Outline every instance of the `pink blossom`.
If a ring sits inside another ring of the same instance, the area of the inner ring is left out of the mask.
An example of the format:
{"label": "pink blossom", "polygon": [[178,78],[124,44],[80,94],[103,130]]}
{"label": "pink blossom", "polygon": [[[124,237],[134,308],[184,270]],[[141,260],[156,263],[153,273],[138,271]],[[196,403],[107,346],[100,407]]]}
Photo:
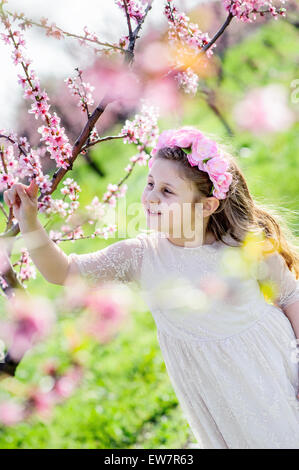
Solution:
{"label": "pink blossom", "polygon": [[[138,22],[139,21],[143,18],[148,2],[144,0],[127,0],[127,8],[128,14],[130,17]],[[125,6],[123,0],[115,0],[115,2],[121,9],[125,10]]]}
{"label": "pink blossom", "polygon": [[0,424],[2,424],[6,426],[12,426],[18,423],[24,419],[24,411],[23,406],[18,403],[14,402],[11,400],[9,401],[4,401],[0,403]]}
{"label": "pink blossom", "polygon": [[217,177],[222,175],[227,171],[229,164],[227,160],[223,158],[216,156],[216,157],[209,159],[207,163],[203,164],[207,172],[208,171],[209,175],[217,179]]}
{"label": "pink blossom", "polygon": [[55,395],[52,390],[45,392],[36,387],[32,389],[29,393],[28,398],[29,402],[33,407],[34,411],[36,412],[44,418],[48,418],[50,417],[56,402]]}
{"label": "pink blossom", "polygon": [[18,81],[24,90],[24,97],[33,99],[33,104],[28,112],[33,114],[37,120],[40,116],[45,121],[47,126],[52,129],[50,130],[53,137],[58,130],[58,135],[59,141],[53,143],[49,140],[50,132],[48,136],[45,140],[51,158],[55,159],[57,166],[67,169],[69,165],[69,159],[72,154],[72,147],[69,142],[67,137],[64,132],[64,128],[58,128],[58,125],[53,131],[51,124],[51,115],[49,112],[50,105],[48,103],[49,99],[45,91],[41,92],[39,81],[34,70],[30,70],[29,67],[32,61],[24,56],[25,41],[20,31],[15,30],[13,33],[11,30],[11,25],[7,18],[2,18],[2,22],[8,31],[10,37],[12,35],[16,38],[18,38],[18,42],[11,43],[15,49],[12,54],[12,57],[15,65],[21,63],[23,67],[25,75],[24,77],[18,75],[19,79]]}
{"label": "pink blossom", "polygon": [[[257,14],[261,16],[265,16],[265,13],[270,13],[276,20],[278,15],[285,16],[285,8],[279,8],[274,7],[271,0],[223,0],[224,5],[227,11],[231,13],[236,17],[242,21],[250,23],[257,18]],[[285,2],[284,0],[279,0],[283,5]]]}
{"label": "pink blossom", "polygon": [[[191,22],[189,17],[185,13],[181,12],[170,2],[166,2],[164,12],[168,20],[169,29],[168,34],[169,43],[174,46],[177,51],[183,50],[183,55],[193,57],[195,57],[198,52],[202,51],[203,47],[209,43],[210,39],[208,33],[204,33],[200,30],[198,25]],[[184,89],[186,93],[194,95],[197,91],[199,82],[199,77],[190,66],[186,69],[177,73],[176,78],[180,87]],[[178,67],[182,69],[186,60],[181,58],[181,54],[177,53],[175,55],[174,66]],[[214,43],[208,50],[206,54],[209,58],[213,53],[213,49],[217,46]]]}
{"label": "pink blossom", "polygon": [[143,102],[140,113],[136,114],[132,121],[126,120],[125,124],[121,130],[121,134],[126,136],[123,141],[126,143],[132,143],[139,144],[139,148],[140,154],[146,146],[153,146],[156,142],[158,135],[158,109],[154,106],[150,106],[145,102]]}
{"label": "pink blossom", "polygon": [[232,174],[228,172],[223,173],[225,174],[220,175],[215,178],[211,176],[210,177],[210,178],[213,183],[214,188],[213,189],[213,194],[216,198],[221,199],[225,199],[231,183],[232,181]]}
{"label": "pink blossom", "polygon": [[22,56],[21,52],[17,49],[15,50],[14,50],[12,54],[13,62],[16,65],[22,62],[23,57]]}
{"label": "pink blossom", "polygon": [[193,166],[198,165],[199,169],[204,170],[203,161],[209,158],[213,158],[218,156],[218,151],[217,144],[212,140],[207,138],[202,134],[198,132],[198,136],[196,137],[192,146],[192,153],[188,157],[189,163]]}
{"label": "pink blossom", "polygon": [[172,145],[171,144],[171,140],[174,134],[174,131],[172,130],[164,130],[159,136],[156,147],[151,151],[151,155],[154,156],[160,148],[168,147],[169,146],[174,146]]}
{"label": "pink blossom", "polygon": [[192,71],[191,67],[188,67],[186,71],[180,72],[176,75],[176,80],[177,80],[180,87],[184,89],[186,93],[191,95],[195,95],[197,91],[199,83],[199,79],[198,75],[194,72]]}
{"label": "pink blossom", "polygon": [[98,291],[86,298],[85,305],[89,312],[85,322],[84,328],[86,333],[94,337],[101,342],[107,342],[114,336],[127,316],[128,312],[126,306],[109,293],[108,294]]}
{"label": "pink blossom", "polygon": [[261,88],[255,88],[249,91],[242,101],[238,102],[233,111],[234,117],[237,123],[240,127],[257,135],[264,133],[269,133],[286,131],[295,121],[295,115],[288,105],[288,90],[283,86],[279,84],[271,84]]}
{"label": "pink blossom", "polygon": [[57,380],[54,389],[55,393],[61,398],[67,398],[72,395],[73,391],[75,390],[76,386],[75,382],[70,378],[66,376],[63,376]]}
{"label": "pink blossom", "polygon": [[6,331],[6,336],[5,341],[10,344],[10,354],[14,359],[19,360],[32,345],[49,334],[54,324],[55,319],[55,315],[50,303],[44,298],[35,297],[35,298],[28,298],[26,294],[19,293],[14,298],[6,300],[6,309],[9,319]]}
{"label": "pink blossom", "polygon": [[175,131],[170,139],[169,144],[183,148],[189,148],[198,135],[198,130],[197,130],[190,126],[186,126]]}
{"label": "pink blossom", "polygon": [[8,35],[1,33],[1,39],[6,43],[4,44],[8,44],[9,46],[11,39],[9,36],[10,35]]}

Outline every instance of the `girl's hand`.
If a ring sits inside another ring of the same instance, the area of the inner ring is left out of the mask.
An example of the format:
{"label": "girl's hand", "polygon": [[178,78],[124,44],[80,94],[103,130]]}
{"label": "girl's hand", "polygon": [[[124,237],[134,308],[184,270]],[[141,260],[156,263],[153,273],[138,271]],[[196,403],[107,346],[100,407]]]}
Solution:
{"label": "girl's hand", "polygon": [[12,207],[14,217],[18,220],[19,224],[25,227],[29,227],[34,226],[37,219],[38,209],[37,195],[39,187],[36,183],[34,177],[31,181],[29,186],[19,183],[14,184],[10,189],[4,191],[3,196],[4,200],[8,207]]}

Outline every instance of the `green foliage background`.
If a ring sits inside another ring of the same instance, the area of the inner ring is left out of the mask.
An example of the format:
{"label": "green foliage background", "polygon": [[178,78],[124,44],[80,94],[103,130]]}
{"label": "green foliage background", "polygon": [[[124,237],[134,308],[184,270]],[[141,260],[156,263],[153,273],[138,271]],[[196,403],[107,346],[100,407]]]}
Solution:
{"label": "green foliage background", "polygon": [[[66,403],[56,408],[51,422],[46,423],[36,419],[9,429],[0,429],[0,448],[184,448],[195,440],[183,415],[169,379],[158,343],[154,321],[137,294],[136,307],[132,313],[132,320],[111,344],[104,346],[90,345],[85,352],[88,369],[84,383]],[[222,111],[226,120],[237,133],[232,140],[227,137],[224,127],[200,96],[186,101],[184,124],[196,125],[204,131],[215,133],[232,145],[247,178],[250,189],[257,200],[277,209],[284,214],[284,208],[291,211],[285,216],[294,233],[298,235],[298,193],[299,167],[298,163],[299,123],[287,131],[259,139],[249,133],[238,131],[231,115],[231,106],[226,106]],[[283,83],[289,90],[289,97],[292,91],[290,83],[298,77],[298,38],[295,28],[283,21],[272,21],[226,52],[224,60],[224,78],[217,91],[232,105],[244,96],[245,92],[254,86],[262,86],[272,83]],[[99,161],[108,176],[101,180],[86,166],[81,158],[76,161],[72,176],[81,185],[80,204],[83,209],[95,195],[101,196],[109,183],[116,183],[122,178],[130,156],[134,155],[135,149],[118,141],[103,144],[94,151],[93,158]],[[69,318],[64,316],[61,320],[55,336],[28,353],[18,369],[17,376],[21,382],[38,380],[41,373],[39,367],[44,358],[56,356],[66,361],[66,353],[63,337],[63,327],[68,324]],[[137,166],[128,181],[127,205],[139,201],[145,182],[147,168]],[[97,250],[116,240],[90,239],[59,245],[66,252],[86,253]],[[29,283],[28,290],[34,294],[43,293],[53,300],[63,287],[48,284],[38,272],[37,279]],[[209,79],[209,85],[217,87],[217,78]],[[169,125],[165,120],[161,125],[161,129]],[[244,147],[250,150],[244,158]],[[292,109],[299,105],[290,102]]]}

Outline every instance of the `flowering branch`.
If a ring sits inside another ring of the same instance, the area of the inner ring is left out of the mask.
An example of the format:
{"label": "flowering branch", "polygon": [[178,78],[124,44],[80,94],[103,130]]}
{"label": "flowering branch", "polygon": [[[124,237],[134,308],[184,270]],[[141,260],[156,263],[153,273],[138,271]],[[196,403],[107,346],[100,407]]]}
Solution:
{"label": "flowering branch", "polygon": [[[72,155],[68,162],[68,168],[59,168],[54,174],[51,181],[51,189],[39,196],[38,201],[41,201],[45,195],[49,195],[53,193],[56,189],[58,185],[68,171],[72,170],[74,161],[75,161],[81,150],[88,138],[90,133],[95,125],[97,121],[104,111],[108,103],[105,103],[104,98],[96,108],[91,115],[84,127],[80,135],[77,139],[72,149]],[[6,233],[0,234],[0,239],[7,237],[12,237],[16,235],[20,232],[19,224],[15,223]]]}
{"label": "flowering branch", "polygon": [[221,27],[216,33],[212,39],[207,43],[209,44],[204,45],[202,49],[203,50],[198,53],[206,52],[216,41],[224,32],[225,30],[229,25],[233,18],[234,17],[232,13],[230,12],[227,17],[224,23]]}
{"label": "flowering branch", "polygon": [[127,1],[125,0],[123,0],[123,2],[126,14],[128,26],[129,34],[130,41],[131,40],[133,32],[132,34],[132,31],[131,20],[129,15]]}
{"label": "flowering branch", "polygon": [[129,44],[127,49],[125,52],[125,58],[126,62],[131,63],[133,62],[134,58],[134,51],[137,38],[140,31],[147,15],[150,10],[151,10],[152,6],[152,2],[150,3],[149,3],[145,10],[145,12],[142,18],[137,20],[139,22],[138,23],[134,31],[131,32],[131,35],[129,32]]}
{"label": "flowering branch", "polygon": [[47,30],[47,36],[51,36],[59,40],[65,36],[68,37],[72,37],[78,40],[82,46],[86,41],[92,43],[105,47],[105,48],[119,50],[120,52],[124,52],[123,48],[115,44],[111,44],[107,42],[100,41],[95,34],[91,34],[88,30],[86,26],[84,28],[85,36],[80,35],[68,32],[59,27],[54,23],[47,25],[47,18],[41,18],[41,23],[37,22],[25,17],[24,13],[13,13],[7,10],[6,11],[7,14],[15,19],[23,20],[23,24],[21,24],[22,30],[33,25]]}
{"label": "flowering branch", "polygon": [[84,145],[81,150],[82,153],[88,148],[95,145],[95,144],[111,140],[119,139],[122,138],[122,139],[126,137],[128,135],[118,135],[114,136],[108,136],[100,138],[97,140]]}

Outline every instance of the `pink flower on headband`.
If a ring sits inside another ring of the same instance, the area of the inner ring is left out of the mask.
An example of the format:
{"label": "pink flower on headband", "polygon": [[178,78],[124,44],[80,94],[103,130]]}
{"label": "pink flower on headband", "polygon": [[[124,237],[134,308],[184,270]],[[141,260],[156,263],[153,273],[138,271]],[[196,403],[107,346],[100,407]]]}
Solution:
{"label": "pink flower on headband", "polygon": [[232,174],[228,172],[223,173],[223,174],[213,177],[210,176],[210,178],[213,183],[214,188],[213,191],[213,195],[218,199],[225,199],[226,195],[229,189],[230,185],[232,181]]}
{"label": "pink flower on headband", "polygon": [[[216,142],[208,138],[198,130],[190,126],[186,126],[180,129],[175,129],[163,131],[159,136],[156,147],[152,150],[151,155],[154,156],[160,148],[171,147],[181,147],[186,153],[187,158],[191,166],[198,166],[199,170],[207,172],[213,185],[213,195],[219,199],[225,199],[232,180],[232,174],[228,172],[229,164],[228,160],[224,158],[219,149]],[[149,168],[151,168],[153,159],[149,159]]]}
{"label": "pink flower on headband", "polygon": [[217,146],[215,142],[207,138],[200,133],[199,132],[197,136],[196,136],[192,146],[192,153],[188,157],[189,163],[193,166],[198,166],[200,170],[205,171],[204,166],[204,160],[210,159],[215,157],[219,155]]}
{"label": "pink flower on headband", "polygon": [[227,171],[229,164],[227,160],[222,157],[218,156],[214,156],[216,157],[211,158],[206,162],[208,163],[204,163],[204,171],[207,171],[211,177],[217,178],[219,176],[223,175]]}
{"label": "pink flower on headband", "polygon": [[189,148],[198,135],[198,131],[197,130],[190,127],[186,126],[176,131],[170,138],[170,143],[174,145],[172,146],[177,146],[183,148]]}
{"label": "pink flower on headband", "polygon": [[160,148],[168,147],[172,147],[176,146],[171,143],[171,139],[173,135],[173,131],[171,130],[165,130],[167,131],[163,131],[158,138],[157,144],[155,148],[152,150],[151,155],[154,156]]}

